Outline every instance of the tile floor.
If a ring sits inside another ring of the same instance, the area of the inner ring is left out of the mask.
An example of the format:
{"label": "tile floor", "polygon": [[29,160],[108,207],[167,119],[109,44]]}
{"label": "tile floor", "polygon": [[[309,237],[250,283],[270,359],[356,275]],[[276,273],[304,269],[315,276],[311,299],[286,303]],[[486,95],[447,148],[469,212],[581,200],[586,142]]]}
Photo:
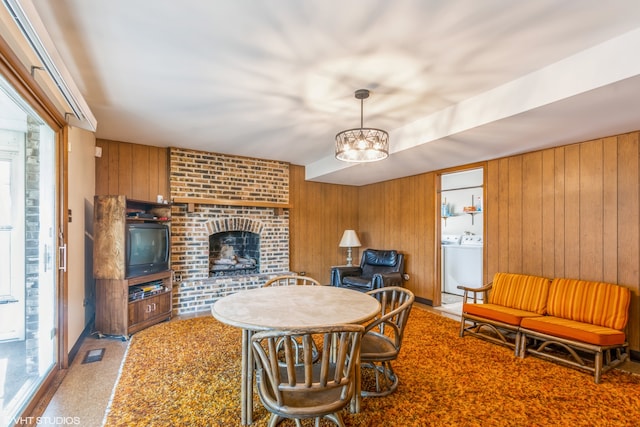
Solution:
{"label": "tile floor", "polygon": [[[129,343],[118,338],[99,338],[95,336],[88,336],[83,341],[80,348],[60,386],[41,416],[41,426],[60,426],[60,417],[73,417],[71,421],[84,427],[98,427],[102,425],[107,406],[120,371],[121,365]],[[82,363],[87,353],[100,348],[105,348],[102,360],[90,363]],[[174,319],[182,319],[197,316],[211,316],[209,311],[192,315],[175,317]]]}
{"label": "tile floor", "polygon": [[[77,424],[86,427],[98,427],[102,425],[106,409],[119,373],[121,364],[128,344],[120,339],[108,338],[99,339],[91,336],[85,339],[67,374],[42,415],[40,425],[60,425],[60,417],[77,417]],[[102,361],[84,364],[82,362],[87,352],[101,348],[105,349]],[[459,320],[459,316],[445,310],[438,310],[428,306],[420,305],[423,307],[450,318]],[[640,374],[640,363],[628,362],[622,367],[627,370]],[[209,312],[196,314],[208,316]],[[191,316],[180,316],[183,318]]]}
{"label": "tile floor", "polygon": [[[119,373],[120,367],[127,348],[127,342],[116,338],[107,338],[99,339],[95,336],[90,336],[85,338],[64,379],[41,417],[43,421],[38,425],[61,425],[55,417],[73,417],[75,424],[90,427],[96,427],[101,426],[107,405]],[[92,350],[104,348],[102,361],[82,364],[86,354]]]}

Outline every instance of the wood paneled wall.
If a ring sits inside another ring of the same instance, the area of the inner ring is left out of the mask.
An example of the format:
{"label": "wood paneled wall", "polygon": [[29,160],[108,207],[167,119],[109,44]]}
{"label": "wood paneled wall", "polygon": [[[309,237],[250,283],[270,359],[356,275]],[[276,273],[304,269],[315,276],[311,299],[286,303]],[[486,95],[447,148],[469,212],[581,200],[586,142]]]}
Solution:
{"label": "wood paneled wall", "polygon": [[633,294],[628,330],[630,346],[635,350],[640,349],[640,191],[639,132],[622,135],[490,161],[487,165],[486,200],[485,260],[487,281],[498,271],[532,274],[548,277],[564,277],[618,283],[631,289]]}
{"label": "wood paneled wall", "polygon": [[[290,165],[290,183],[289,194],[291,207],[290,212],[290,267],[292,271],[304,272],[308,275],[317,279],[322,283],[330,283],[330,266],[345,264],[346,254],[345,249],[337,247],[345,229],[353,229],[358,230],[358,187],[320,183],[305,181],[305,167]],[[359,251],[354,250],[353,256],[355,261],[360,259]]]}
{"label": "wood paneled wall", "polygon": [[168,148],[163,148],[137,144],[97,139],[96,146],[102,148],[102,156],[96,159],[96,195],[124,195],[131,199],[146,201],[156,201],[157,195],[161,195],[165,198],[170,198],[169,180]]}
{"label": "wood paneled wall", "polygon": [[410,289],[421,299],[433,300],[435,291],[438,290],[438,302],[440,285],[438,280],[437,261],[440,238],[436,235],[438,216],[436,219],[436,173],[426,173],[420,175],[359,187],[359,218],[358,231],[364,248],[387,249],[396,249],[406,255],[405,270],[410,278],[404,285]]}
{"label": "wood paneled wall", "polygon": [[[290,244],[291,252],[290,263],[292,271],[303,271],[325,283],[329,283],[331,266],[345,264],[345,249],[337,247],[344,229],[356,229],[362,244],[362,248],[397,249],[406,254],[406,272],[411,276],[407,286],[423,298],[432,299],[433,289],[439,289],[434,268],[437,254],[434,246],[436,221],[434,208],[435,186],[435,174],[431,173],[360,187],[326,184],[305,181],[304,167],[292,165],[290,171]],[[353,250],[354,265],[360,262],[361,250]]]}
{"label": "wood paneled wall", "polygon": [[[621,135],[489,161],[485,165],[485,282],[489,282],[494,273],[500,271],[613,282],[629,287],[633,293],[628,330],[630,346],[635,351],[640,350],[640,164],[639,132]],[[364,248],[397,248],[407,255],[406,272],[411,276],[406,285],[420,298],[438,303],[441,286],[438,267],[440,256],[438,183],[440,171],[359,187],[306,182],[304,167],[290,165],[290,268],[329,283],[330,266],[345,264],[345,250],[337,246],[343,231],[349,228],[357,230]],[[133,199],[154,200],[157,194],[169,194],[167,149],[99,140],[96,145],[103,147],[103,156],[96,161],[96,195],[124,194]],[[354,251],[354,261],[360,260],[360,251]]]}

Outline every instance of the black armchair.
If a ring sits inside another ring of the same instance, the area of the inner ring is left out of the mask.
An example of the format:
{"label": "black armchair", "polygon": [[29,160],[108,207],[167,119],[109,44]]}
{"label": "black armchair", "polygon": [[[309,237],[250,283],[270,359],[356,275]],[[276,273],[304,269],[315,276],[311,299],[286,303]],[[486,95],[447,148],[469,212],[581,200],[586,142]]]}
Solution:
{"label": "black armchair", "polygon": [[404,255],[394,250],[387,250],[365,249],[362,255],[360,266],[340,266],[332,267],[331,274],[331,285],[366,292],[388,286],[403,286],[404,262]]}

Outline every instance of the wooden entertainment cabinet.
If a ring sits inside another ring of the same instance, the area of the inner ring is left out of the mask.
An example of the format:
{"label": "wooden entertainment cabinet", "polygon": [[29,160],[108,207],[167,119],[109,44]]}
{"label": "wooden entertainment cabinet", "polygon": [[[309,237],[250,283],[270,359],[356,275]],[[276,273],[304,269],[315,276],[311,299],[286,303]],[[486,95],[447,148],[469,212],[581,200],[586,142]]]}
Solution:
{"label": "wooden entertainment cabinet", "polygon": [[[114,335],[128,339],[130,335],[152,325],[171,318],[172,310],[172,271],[168,270],[134,277],[126,277],[126,222],[148,223],[153,222],[169,223],[171,219],[171,206],[166,204],[127,199],[124,195],[115,196],[94,196],[94,242],[93,271],[96,282],[96,311],[95,328],[99,336]],[[130,216],[137,212],[139,216]]]}

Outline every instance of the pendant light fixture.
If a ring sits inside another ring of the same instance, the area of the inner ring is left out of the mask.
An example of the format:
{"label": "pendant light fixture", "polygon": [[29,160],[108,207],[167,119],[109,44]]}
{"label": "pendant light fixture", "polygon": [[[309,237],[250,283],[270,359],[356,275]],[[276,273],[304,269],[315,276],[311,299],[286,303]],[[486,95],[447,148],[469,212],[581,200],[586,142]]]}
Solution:
{"label": "pendant light fixture", "polygon": [[370,94],[369,90],[365,89],[360,89],[355,92],[355,98],[361,100],[361,121],[360,128],[350,129],[339,132],[336,136],[336,150],[335,155],[338,160],[349,162],[370,162],[382,160],[388,157],[389,145],[389,136],[386,131],[379,129],[363,127],[363,100],[368,98]]}

